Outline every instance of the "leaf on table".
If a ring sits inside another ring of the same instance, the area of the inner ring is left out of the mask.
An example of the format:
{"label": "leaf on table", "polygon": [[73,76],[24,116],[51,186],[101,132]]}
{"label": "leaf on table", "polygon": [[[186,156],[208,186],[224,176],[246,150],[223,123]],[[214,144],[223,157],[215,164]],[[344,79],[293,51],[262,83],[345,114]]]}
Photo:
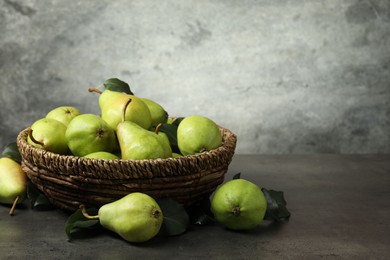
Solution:
{"label": "leaf on table", "polygon": [[183,233],[188,229],[190,221],[189,222],[189,217],[183,205],[170,198],[166,198],[162,199],[158,199],[157,202],[161,209],[163,214],[163,222],[160,230],[159,235],[166,236],[172,236],[179,235]]}
{"label": "leaf on table", "polygon": [[105,88],[105,89],[113,91],[122,92],[126,93],[127,94],[134,95],[134,94],[131,90],[129,85],[125,82],[117,78],[109,78],[111,79],[107,79],[103,84]]}
{"label": "leaf on table", "polygon": [[12,142],[8,144],[4,147],[4,148],[1,154],[1,157],[7,157],[19,163],[20,165],[21,161],[21,156],[17,146],[16,142]]}
{"label": "leaf on table", "polygon": [[[79,209],[74,212],[74,213],[70,215],[65,224],[65,231],[67,235],[68,239],[69,242],[77,236],[80,236],[88,234],[91,230],[101,226],[98,219],[94,219],[92,220],[85,218],[80,209]],[[96,215],[99,211],[96,209],[90,208],[92,209],[87,209],[88,214],[92,215]]]}
{"label": "leaf on table", "polygon": [[53,209],[54,207],[50,202],[46,196],[30,181],[28,181],[27,184],[27,196],[30,201],[31,207],[32,209],[41,210],[46,210]]}
{"label": "leaf on table", "polygon": [[240,179],[241,177],[241,172],[240,172],[236,174],[235,174],[232,179],[234,180],[235,179]]}
{"label": "leaf on table", "polygon": [[191,205],[191,206],[186,209],[190,218],[190,223],[194,225],[204,226],[210,224],[217,222],[214,218],[214,216],[211,211],[211,205],[209,196],[207,197],[206,197],[200,201]]}
{"label": "leaf on table", "polygon": [[275,221],[279,221],[284,220],[289,218],[291,214],[290,213],[286,207],[287,203],[284,197],[284,193],[282,191],[268,190],[264,188],[260,189],[262,190],[265,196],[267,203],[267,210],[264,219]]}

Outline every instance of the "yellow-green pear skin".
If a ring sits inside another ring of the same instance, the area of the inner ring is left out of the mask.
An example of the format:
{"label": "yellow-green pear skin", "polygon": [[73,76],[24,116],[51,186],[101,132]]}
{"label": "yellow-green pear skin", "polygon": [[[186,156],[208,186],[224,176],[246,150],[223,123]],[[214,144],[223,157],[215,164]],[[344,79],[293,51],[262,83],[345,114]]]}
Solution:
{"label": "yellow-green pear skin", "polygon": [[206,117],[197,115],[193,115],[184,118],[180,123],[177,130],[177,141],[180,152],[184,155],[190,155],[202,152],[211,150],[219,147],[222,143],[222,135],[217,124],[212,120]]}
{"label": "yellow-green pear skin", "polygon": [[83,157],[87,158],[102,159],[109,160],[113,160],[120,159],[120,157],[112,153],[101,151],[97,152],[91,153]]}
{"label": "yellow-green pear skin", "polygon": [[161,209],[155,200],[147,194],[136,192],[129,194],[118,200],[108,204],[103,205],[98,212],[100,223],[103,227],[116,233],[127,241],[136,243],[148,241],[158,234],[163,221],[163,215]]}
{"label": "yellow-green pear skin", "polygon": [[65,136],[70,150],[72,153],[74,155],[82,157],[92,153],[97,152],[103,151],[111,153],[118,149],[118,144],[114,130],[99,116],[94,114],[82,114],[75,117],[69,124],[66,130]]}
{"label": "yellow-green pear skin", "polygon": [[119,124],[116,131],[117,136],[121,152],[122,159],[129,160],[158,159],[156,158],[168,158],[172,156],[172,151],[166,136],[147,130],[136,124],[130,121],[124,121]]}
{"label": "yellow-green pear skin", "polygon": [[115,130],[120,122],[122,122],[123,108],[127,101],[131,98],[131,103],[127,107],[125,117],[125,121],[131,121],[137,124],[146,129],[150,129],[152,122],[151,114],[148,107],[140,98],[133,95],[129,95],[125,93],[108,90],[105,90],[99,97],[99,104],[101,112],[101,116],[103,120],[107,122],[110,127]]}
{"label": "yellow-green pear skin", "polygon": [[151,125],[152,129],[154,128],[161,123],[161,124],[166,123],[167,123],[168,118],[168,114],[164,108],[159,104],[153,100],[146,98],[141,98],[141,99],[148,107],[150,111],[151,115],[152,121]]}
{"label": "yellow-green pear skin", "polygon": [[44,150],[63,155],[69,154],[69,150],[66,141],[65,134],[67,127],[62,123],[57,120],[49,118],[41,118],[33,123],[31,126],[32,134],[33,138],[40,143],[34,142],[29,135],[27,139],[27,143],[37,148],[44,149]]}
{"label": "yellow-green pear skin", "polygon": [[73,118],[81,114],[79,110],[75,107],[71,106],[62,106],[55,108],[48,112],[46,116],[46,118],[49,118],[57,120],[64,124],[65,126],[69,126],[68,125]]}
{"label": "yellow-green pear skin", "polygon": [[13,160],[4,156],[3,158],[0,158],[0,203],[9,204],[13,204],[18,195],[19,197],[18,203],[22,202],[26,195],[27,176],[22,170],[21,165]]}

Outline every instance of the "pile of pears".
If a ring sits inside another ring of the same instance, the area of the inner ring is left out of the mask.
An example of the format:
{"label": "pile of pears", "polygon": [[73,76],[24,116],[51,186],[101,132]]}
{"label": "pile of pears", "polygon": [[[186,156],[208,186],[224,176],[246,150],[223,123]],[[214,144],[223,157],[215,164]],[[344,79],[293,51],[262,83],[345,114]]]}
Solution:
{"label": "pile of pears", "polygon": [[[79,109],[73,106],[63,106],[52,109],[45,117],[37,120],[31,126],[27,141],[32,146],[62,155],[71,155],[82,157],[112,160],[119,159],[128,160],[161,159],[195,154],[214,149],[222,145],[222,136],[218,125],[212,120],[204,116],[196,115],[181,117],[179,123],[174,119],[170,118],[166,110],[157,102],[148,98],[136,96],[130,89],[128,84],[118,79],[114,78],[107,80],[103,83],[104,91],[92,87],[88,90],[99,94],[98,103],[101,114],[81,113]],[[174,148],[172,139],[162,129],[162,125],[175,123],[175,129]]]}

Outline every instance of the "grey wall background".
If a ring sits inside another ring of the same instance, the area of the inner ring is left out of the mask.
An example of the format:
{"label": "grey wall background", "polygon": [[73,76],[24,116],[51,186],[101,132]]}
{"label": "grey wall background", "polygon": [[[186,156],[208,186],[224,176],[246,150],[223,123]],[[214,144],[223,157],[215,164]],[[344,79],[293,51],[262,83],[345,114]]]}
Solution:
{"label": "grey wall background", "polygon": [[0,0],[0,67],[1,107],[0,114],[1,146],[14,140],[18,132],[46,114],[52,108],[62,105],[75,105],[83,112],[99,113],[96,95],[87,92],[87,88],[100,85],[106,78],[117,77],[129,83],[137,95],[151,98],[162,104],[173,117],[199,114],[207,116],[236,133],[238,137],[237,153],[389,153],[390,147],[390,0],[308,0],[236,1],[232,0],[196,1],[169,0],[165,1],[86,0],[82,1],[55,0],[49,1],[27,0]]}

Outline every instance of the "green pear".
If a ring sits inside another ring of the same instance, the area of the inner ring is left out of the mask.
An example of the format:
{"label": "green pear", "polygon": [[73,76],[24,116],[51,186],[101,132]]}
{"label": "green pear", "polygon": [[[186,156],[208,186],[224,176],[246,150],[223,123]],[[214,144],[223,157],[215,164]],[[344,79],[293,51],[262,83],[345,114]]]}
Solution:
{"label": "green pear", "polygon": [[178,153],[172,153],[172,157],[175,158],[183,157],[184,156]]}
{"label": "green pear", "polygon": [[118,143],[114,131],[100,116],[93,114],[82,114],[75,117],[69,124],[66,130],[65,135],[68,146],[73,155],[82,157],[92,153],[97,152],[103,151],[111,153],[118,149]]}
{"label": "green pear", "polygon": [[80,111],[75,107],[71,106],[62,106],[55,108],[48,112],[46,116],[46,118],[51,118],[57,120],[61,122],[66,126],[68,126],[69,123],[75,116],[80,115]]}
{"label": "green pear", "polygon": [[14,204],[10,211],[10,215],[13,215],[14,209],[16,205],[24,200],[26,196],[27,182],[27,175],[23,172],[20,164],[9,158],[5,157],[0,158],[0,203],[9,204]]}
{"label": "green pear", "polygon": [[81,207],[84,216],[88,219],[99,219],[100,223],[103,227],[116,233],[129,242],[139,243],[148,241],[157,235],[162,225],[163,219],[163,214],[161,209],[157,202],[150,196],[146,194],[138,192],[134,192],[127,195],[120,199],[102,206],[98,211],[98,216],[91,216],[86,212],[85,208]]}
{"label": "green pear", "polygon": [[168,137],[166,133],[159,131],[162,125],[161,123],[157,125],[154,131],[158,136],[160,136],[161,141],[164,143],[163,146],[163,147],[165,150],[165,154],[164,158],[171,157],[173,156],[173,153],[171,145]]}
{"label": "green pear", "polygon": [[148,107],[150,111],[152,120],[151,127],[154,128],[161,123],[167,123],[168,118],[168,114],[164,108],[161,105],[154,101],[150,99],[146,98],[141,98],[141,99]]}
{"label": "green pear", "polygon": [[97,152],[94,152],[83,157],[87,158],[102,159],[110,160],[121,159],[118,156],[112,153],[101,151]]}
{"label": "green pear", "polygon": [[[147,130],[143,128],[137,124],[131,121],[124,121],[124,113],[122,117],[122,122],[117,125],[116,133],[121,151],[122,159],[131,160],[155,159],[160,158],[167,158],[172,156],[172,152],[167,136],[151,131]],[[132,103],[132,99],[129,99],[125,105],[122,111],[126,111],[126,106]]]}
{"label": "green pear", "polygon": [[132,100],[131,104],[127,107],[125,119],[127,121],[131,121],[137,124],[146,129],[149,129],[151,126],[152,120],[150,111],[147,105],[138,97],[124,93],[115,91],[107,90],[101,91],[94,89],[89,89],[88,91],[101,93],[99,97],[99,106],[101,111],[101,115],[102,119],[106,121],[111,128],[115,130],[117,126],[121,121],[122,117],[122,110],[125,103],[131,98]]}
{"label": "green pear", "polygon": [[63,155],[69,154],[69,151],[65,137],[66,127],[65,125],[57,120],[49,118],[41,118],[33,123],[30,128],[31,130],[27,138],[27,142],[31,145],[37,148],[43,149],[51,152]]}
{"label": "green pear", "polygon": [[184,118],[180,123],[177,130],[177,141],[180,152],[184,155],[189,155],[211,150],[221,146],[222,142],[222,135],[217,124],[209,118],[197,115],[193,115]]}

